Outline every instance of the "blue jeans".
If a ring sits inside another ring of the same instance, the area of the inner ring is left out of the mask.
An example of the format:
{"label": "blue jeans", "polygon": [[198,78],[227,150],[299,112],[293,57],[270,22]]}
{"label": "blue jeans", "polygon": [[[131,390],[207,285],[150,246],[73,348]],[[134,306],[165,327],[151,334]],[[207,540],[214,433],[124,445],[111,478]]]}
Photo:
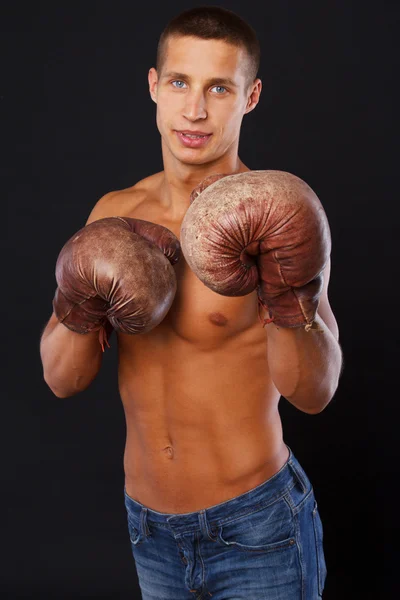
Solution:
{"label": "blue jeans", "polygon": [[129,496],[124,489],[131,546],[143,600],[231,600],[317,600],[322,597],[327,572],[323,548],[323,529],[312,485],[303,469],[288,446],[289,457],[286,463],[275,475],[256,487],[232,499],[196,512],[177,514],[161,513],[146,507]]}

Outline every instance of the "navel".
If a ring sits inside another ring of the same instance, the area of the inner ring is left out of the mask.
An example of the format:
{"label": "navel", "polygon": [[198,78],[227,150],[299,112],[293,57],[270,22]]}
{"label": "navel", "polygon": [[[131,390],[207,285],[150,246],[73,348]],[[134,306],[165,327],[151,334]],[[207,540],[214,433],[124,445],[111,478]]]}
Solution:
{"label": "navel", "polygon": [[218,326],[223,326],[227,325],[228,320],[226,316],[219,312],[213,312],[208,315],[210,322]]}
{"label": "navel", "polygon": [[174,453],[173,448],[172,446],[166,446],[163,450],[167,457],[172,459],[174,457]]}

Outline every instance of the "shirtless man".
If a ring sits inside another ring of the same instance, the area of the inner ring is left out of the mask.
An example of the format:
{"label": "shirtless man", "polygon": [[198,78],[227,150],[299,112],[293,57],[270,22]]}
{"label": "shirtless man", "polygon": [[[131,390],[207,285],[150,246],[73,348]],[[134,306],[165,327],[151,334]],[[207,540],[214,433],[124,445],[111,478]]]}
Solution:
{"label": "shirtless man", "polygon": [[[238,598],[311,599],[321,597],[326,574],[322,543],[322,528],[311,484],[284,440],[278,406],[281,395],[303,413],[317,414],[327,406],[337,389],[342,363],[337,324],[328,300],[330,260],[324,270],[324,284],[314,324],[318,332],[260,324],[256,291],[241,297],[226,297],[212,291],[197,278],[183,256],[174,266],[178,287],[171,307],[162,322],[146,334],[132,335],[116,332],[119,358],[119,389],[126,416],[127,434],[124,459],[126,504],[132,548],[144,600],[174,600],[215,596],[213,600]],[[148,74],[150,94],[156,106],[164,170],[146,178],[127,189],[108,193],[95,204],[86,224],[115,215],[145,220],[168,228],[178,239],[192,190],[208,175],[218,173],[241,173],[251,171],[237,156],[242,118],[258,105],[262,85],[258,73],[257,41],[253,30],[238,16],[220,7],[192,9],[172,20],[160,39],[156,66]],[[43,333],[40,348],[45,381],[57,397],[66,398],[86,389],[100,371],[103,355],[96,331],[82,336],[64,326],[53,313]],[[183,132],[205,132],[209,137],[195,148]]]}

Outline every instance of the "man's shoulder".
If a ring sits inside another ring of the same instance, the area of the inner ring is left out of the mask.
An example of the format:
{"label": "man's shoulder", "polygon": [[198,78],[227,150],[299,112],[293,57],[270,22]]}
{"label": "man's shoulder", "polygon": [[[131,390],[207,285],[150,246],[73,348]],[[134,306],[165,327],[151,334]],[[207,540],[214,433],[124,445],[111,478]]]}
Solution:
{"label": "man's shoulder", "polygon": [[86,224],[104,217],[119,216],[128,216],[143,202],[153,197],[162,177],[163,172],[158,172],[140,180],[132,186],[122,189],[111,191],[107,193],[98,200],[91,213]]}
{"label": "man's shoulder", "polygon": [[134,199],[139,201],[153,192],[159,184],[163,175],[163,171],[161,171],[146,177],[140,180],[130,187],[114,191],[106,195],[112,200],[118,200],[120,201]]}

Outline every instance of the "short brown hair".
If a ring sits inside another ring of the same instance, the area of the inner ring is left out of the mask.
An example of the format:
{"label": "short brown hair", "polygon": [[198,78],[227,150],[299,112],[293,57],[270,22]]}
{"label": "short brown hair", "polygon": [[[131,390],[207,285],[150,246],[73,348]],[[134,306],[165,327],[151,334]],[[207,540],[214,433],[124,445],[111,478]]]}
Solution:
{"label": "short brown hair", "polygon": [[247,87],[251,85],[257,77],[260,61],[260,45],[254,29],[240,17],[232,11],[216,6],[201,6],[184,11],[172,19],[167,25],[160,36],[157,49],[156,70],[160,74],[166,58],[166,43],[169,37],[180,36],[192,36],[204,39],[219,39],[238,47],[242,47],[246,50],[249,60],[247,71]]}

